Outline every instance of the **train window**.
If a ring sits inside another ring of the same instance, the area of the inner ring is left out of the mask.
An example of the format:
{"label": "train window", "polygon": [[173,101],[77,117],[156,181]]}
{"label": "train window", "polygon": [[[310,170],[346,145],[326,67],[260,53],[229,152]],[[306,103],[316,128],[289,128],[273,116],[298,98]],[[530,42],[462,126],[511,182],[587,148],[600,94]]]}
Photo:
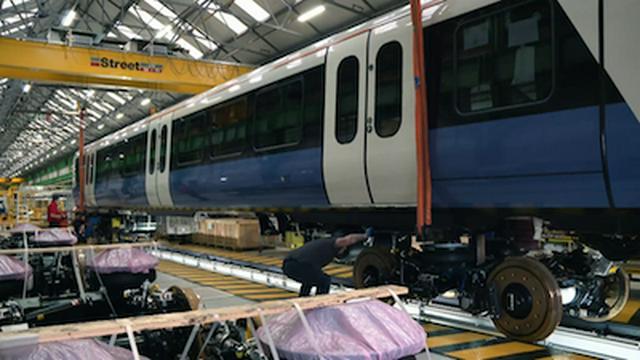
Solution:
{"label": "train window", "polygon": [[553,80],[552,76],[553,54],[551,9],[548,1],[535,1],[478,19],[467,22],[456,30],[456,107],[461,114],[488,111],[544,101],[551,95]]}
{"label": "train window", "polygon": [[84,175],[84,179],[85,185],[89,184],[89,178],[88,174],[89,170],[89,160],[88,162],[89,156],[84,154],[83,159]]}
{"label": "train window", "polygon": [[341,144],[349,143],[355,138],[357,131],[358,106],[359,98],[358,94],[359,76],[359,62],[357,57],[353,56],[349,56],[341,61],[338,67],[337,76],[336,101],[336,121],[335,132],[336,140]]}
{"label": "train window", "polygon": [[75,172],[74,176],[75,180],[75,185],[79,186],[80,185],[79,178],[79,157],[76,157],[75,160]]}
{"label": "train window", "polygon": [[241,153],[245,148],[247,141],[248,105],[247,97],[244,97],[218,107],[211,111],[210,157],[213,158],[219,158]]}
{"label": "train window", "polygon": [[155,170],[156,145],[156,141],[157,133],[155,129],[154,128],[151,132],[150,145],[149,144],[150,149],[149,154],[149,165],[148,163],[149,170],[149,174],[153,174]]}
{"label": "train window", "polygon": [[133,176],[144,173],[146,136],[146,132],[145,134],[140,134],[132,138],[127,142],[123,166],[121,169],[123,176]]}
{"label": "train window", "polygon": [[399,129],[401,124],[402,110],[402,47],[399,42],[393,41],[382,46],[379,50],[376,57],[375,110],[375,129],[377,134],[381,137],[389,137],[394,135]]}
{"label": "train window", "polygon": [[257,94],[256,99],[256,113],[254,125],[254,144],[255,148],[265,150],[277,147],[293,145],[299,143],[302,137],[302,98],[302,80],[295,80],[268,89]]}
{"label": "train window", "polygon": [[89,172],[89,183],[92,184],[93,184],[94,180],[94,171],[95,153],[93,153],[90,155]]}
{"label": "train window", "polygon": [[178,167],[194,164],[202,161],[205,148],[207,148],[207,120],[205,112],[201,111],[181,119],[178,119],[173,122],[172,147],[172,155],[175,159]]}
{"label": "train window", "polygon": [[109,148],[102,150],[98,151],[98,160],[99,160],[97,168],[97,176],[102,179],[105,179],[109,174],[111,170],[111,156]]}
{"label": "train window", "polygon": [[160,167],[159,169],[160,173],[164,173],[166,166],[167,140],[168,132],[167,125],[163,125],[161,130],[160,141],[160,156],[159,154]]}

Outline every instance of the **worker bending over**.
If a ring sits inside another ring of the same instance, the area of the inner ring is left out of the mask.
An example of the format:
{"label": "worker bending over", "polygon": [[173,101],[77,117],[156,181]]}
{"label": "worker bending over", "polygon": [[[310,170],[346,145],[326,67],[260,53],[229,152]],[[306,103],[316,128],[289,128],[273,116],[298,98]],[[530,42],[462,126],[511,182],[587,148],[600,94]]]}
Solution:
{"label": "worker bending over", "polygon": [[331,277],[322,271],[322,268],[332,262],[335,257],[352,245],[365,240],[373,236],[373,228],[368,228],[365,234],[350,234],[342,237],[322,239],[310,241],[299,248],[290,252],[284,260],[282,269],[285,275],[301,283],[300,296],[306,296],[310,295],[311,288],[316,286],[316,295],[329,293],[331,282]]}

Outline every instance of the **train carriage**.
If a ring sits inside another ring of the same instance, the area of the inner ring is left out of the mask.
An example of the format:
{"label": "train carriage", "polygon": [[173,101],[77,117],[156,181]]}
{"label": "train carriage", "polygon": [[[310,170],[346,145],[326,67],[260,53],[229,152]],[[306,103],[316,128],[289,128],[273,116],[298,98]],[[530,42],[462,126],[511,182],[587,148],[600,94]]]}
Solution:
{"label": "train carriage", "polygon": [[[330,37],[133,124],[86,147],[85,197],[89,208],[133,207],[150,211],[233,210],[258,211],[267,207],[300,223],[337,229],[374,223],[394,239],[394,251],[375,249],[363,253],[356,267],[356,284],[401,281],[426,299],[456,287],[467,311],[492,313],[499,329],[512,336],[533,341],[547,336],[558,323],[563,311],[596,321],[612,317],[627,298],[626,276],[610,260],[625,260],[640,253],[638,210],[640,203],[640,76],[634,64],[640,52],[633,36],[640,5],[623,2],[552,0],[424,1],[424,31],[434,215],[433,239],[418,255],[408,244],[415,227],[416,163],[412,29],[408,8],[399,9]],[[546,252],[541,248],[541,219],[598,251]],[[521,274],[536,280],[505,282],[503,274]],[[572,288],[573,298],[561,297],[561,292]]]}

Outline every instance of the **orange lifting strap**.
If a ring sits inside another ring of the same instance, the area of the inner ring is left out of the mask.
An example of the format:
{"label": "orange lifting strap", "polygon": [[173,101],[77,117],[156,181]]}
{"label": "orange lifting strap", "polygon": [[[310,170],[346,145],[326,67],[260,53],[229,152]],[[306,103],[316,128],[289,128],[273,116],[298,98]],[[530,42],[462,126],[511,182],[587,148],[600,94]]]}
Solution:
{"label": "orange lifting strap", "polygon": [[[432,189],[428,125],[427,96],[427,86],[425,76],[424,41],[423,36],[422,11],[421,0],[410,0],[411,8],[411,14],[413,26],[413,61],[415,81],[415,94],[416,140],[417,162],[417,225],[418,237],[423,238],[426,236],[428,227],[432,224]],[[437,4],[431,3],[432,6]]]}

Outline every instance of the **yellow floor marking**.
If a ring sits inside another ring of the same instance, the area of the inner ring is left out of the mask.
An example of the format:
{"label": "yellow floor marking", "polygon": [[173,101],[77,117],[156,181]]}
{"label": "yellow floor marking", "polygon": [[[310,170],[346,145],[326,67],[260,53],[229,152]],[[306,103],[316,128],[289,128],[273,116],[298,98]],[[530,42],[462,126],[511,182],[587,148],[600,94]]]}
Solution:
{"label": "yellow floor marking", "polygon": [[[345,272],[345,270],[343,269],[333,269],[329,270],[325,270],[326,273],[330,275],[344,274]],[[351,272],[351,270],[346,270],[349,272]]]}
{"label": "yellow floor marking", "polygon": [[564,354],[562,355],[555,355],[539,358],[536,359],[538,360],[593,360],[594,358],[586,356],[575,354]]}
{"label": "yellow floor marking", "polygon": [[436,348],[436,347],[453,345],[465,343],[482,340],[487,340],[493,337],[477,333],[471,332],[463,332],[459,333],[447,335],[428,337],[428,346],[431,348]]}
{"label": "yellow floor marking", "polygon": [[264,285],[252,283],[248,284],[240,284],[222,285],[216,286],[216,288],[224,290],[239,290],[258,289],[262,289],[269,288]]}
{"label": "yellow floor marking", "polygon": [[626,304],[622,311],[612,320],[615,322],[624,323],[628,323],[633,317],[640,308],[640,300],[629,299]]}
{"label": "yellow floor marking", "polygon": [[234,279],[228,277],[217,275],[214,273],[209,274],[197,275],[193,276],[189,276],[190,279],[199,280],[205,279],[222,280],[229,280]]}
{"label": "yellow floor marking", "polygon": [[346,275],[351,276],[353,272],[352,269],[349,269],[345,270],[339,270],[327,271],[327,273],[333,276],[344,276]]}
{"label": "yellow floor marking", "polygon": [[291,293],[286,293],[284,294],[271,294],[255,295],[251,295],[243,296],[246,298],[252,300],[265,300],[276,299],[293,298],[298,296],[297,294]]}
{"label": "yellow floor marking", "polygon": [[232,279],[195,279],[193,280],[198,281],[204,283],[229,284],[255,284],[252,282],[250,282],[243,279],[237,279],[230,278]]}
{"label": "yellow floor marking", "polygon": [[476,360],[521,354],[543,349],[542,347],[530,344],[517,342],[508,342],[506,343],[496,344],[469,349],[450,352],[445,355],[466,360]]}
{"label": "yellow floor marking", "polygon": [[284,290],[277,288],[262,288],[264,289],[260,289],[238,290],[232,290],[228,291],[235,295],[244,295],[253,294],[274,293],[291,293]]}
{"label": "yellow floor marking", "polygon": [[266,265],[270,265],[274,266],[277,265],[281,265],[283,261],[283,259],[270,259],[272,260],[265,261],[264,264]]}
{"label": "yellow floor marking", "polygon": [[423,327],[424,329],[427,333],[432,332],[443,330],[450,330],[451,328],[435,324],[428,323],[430,324],[423,324]]}

